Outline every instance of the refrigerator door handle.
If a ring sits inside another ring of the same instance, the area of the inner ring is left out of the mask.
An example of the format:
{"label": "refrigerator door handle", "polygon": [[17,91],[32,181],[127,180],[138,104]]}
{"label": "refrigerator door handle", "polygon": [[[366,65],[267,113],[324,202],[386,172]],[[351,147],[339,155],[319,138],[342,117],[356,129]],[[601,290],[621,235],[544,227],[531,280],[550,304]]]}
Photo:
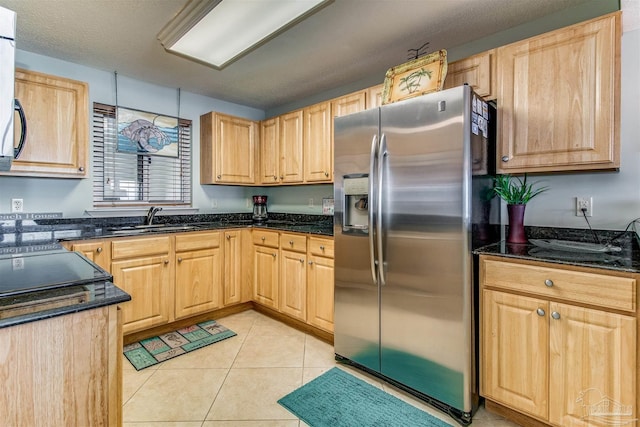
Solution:
{"label": "refrigerator door handle", "polygon": [[372,138],[370,157],[368,188],[369,202],[368,214],[369,234],[369,241],[370,261],[371,271],[373,282],[376,286],[378,284],[377,275],[377,262],[375,252],[375,240],[374,217],[374,179],[376,171],[376,163],[378,152],[378,135],[376,134]]}
{"label": "refrigerator door handle", "polygon": [[384,170],[385,158],[388,156],[386,140],[386,135],[383,133],[381,137],[377,163],[377,186],[378,184],[376,202],[376,224],[377,252],[378,260],[377,262],[381,286],[386,285],[386,277],[384,265],[383,238],[382,232],[383,226],[382,208],[383,206]]}

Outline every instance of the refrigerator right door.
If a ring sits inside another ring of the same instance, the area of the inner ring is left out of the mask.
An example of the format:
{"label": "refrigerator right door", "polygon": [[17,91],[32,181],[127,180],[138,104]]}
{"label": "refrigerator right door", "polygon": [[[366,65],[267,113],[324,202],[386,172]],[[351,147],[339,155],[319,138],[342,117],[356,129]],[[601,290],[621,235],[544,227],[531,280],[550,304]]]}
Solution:
{"label": "refrigerator right door", "polygon": [[469,382],[471,330],[470,318],[469,235],[466,229],[469,213],[468,192],[470,176],[468,139],[465,141],[466,100],[470,88],[460,87],[384,106],[380,110],[381,136],[379,179],[379,238],[381,297],[381,374],[460,410],[470,411]]}

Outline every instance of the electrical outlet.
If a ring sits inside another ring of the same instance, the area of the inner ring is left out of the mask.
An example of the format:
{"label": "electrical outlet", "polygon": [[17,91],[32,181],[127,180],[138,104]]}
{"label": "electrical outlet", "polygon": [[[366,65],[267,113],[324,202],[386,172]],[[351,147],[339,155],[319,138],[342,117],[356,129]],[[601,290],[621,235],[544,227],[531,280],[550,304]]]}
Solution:
{"label": "electrical outlet", "polygon": [[593,216],[593,197],[576,197],[576,216],[583,216],[582,209],[587,209],[585,213],[588,218]]}
{"label": "electrical outlet", "polygon": [[308,203],[308,207],[314,207],[314,200],[313,198],[309,198]]}
{"label": "electrical outlet", "polygon": [[24,206],[23,199],[11,199],[11,212],[14,213],[23,212],[24,208]]}
{"label": "electrical outlet", "polygon": [[246,198],[246,208],[251,208],[251,202],[249,198]]}
{"label": "electrical outlet", "polygon": [[213,209],[217,209],[218,207],[218,203],[217,199],[213,198],[215,199],[212,199],[212,207]]}

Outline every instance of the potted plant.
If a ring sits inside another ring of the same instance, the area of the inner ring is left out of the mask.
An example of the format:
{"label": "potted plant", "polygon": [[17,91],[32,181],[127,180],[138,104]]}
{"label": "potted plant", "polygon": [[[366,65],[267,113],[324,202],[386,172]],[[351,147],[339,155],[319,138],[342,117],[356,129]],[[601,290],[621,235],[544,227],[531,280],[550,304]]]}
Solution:
{"label": "potted plant", "polygon": [[527,183],[527,175],[525,174],[523,180],[519,177],[513,177],[509,175],[499,175],[494,178],[494,187],[493,191],[503,200],[507,203],[509,226],[507,240],[508,243],[526,243],[527,241],[524,230],[524,216],[526,204],[534,197],[547,190],[549,187],[542,187],[534,188],[534,184]]}

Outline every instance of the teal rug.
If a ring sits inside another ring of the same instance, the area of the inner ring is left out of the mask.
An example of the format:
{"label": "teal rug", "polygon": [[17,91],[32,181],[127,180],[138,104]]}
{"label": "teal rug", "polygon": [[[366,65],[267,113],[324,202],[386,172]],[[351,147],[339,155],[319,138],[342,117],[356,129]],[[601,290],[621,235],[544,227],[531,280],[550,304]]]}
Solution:
{"label": "teal rug", "polygon": [[277,402],[312,427],[366,427],[370,426],[393,427],[421,426],[430,427],[451,427],[451,425],[434,417],[427,413],[337,368],[334,368],[282,398]]}
{"label": "teal rug", "polygon": [[166,360],[176,357],[236,335],[236,333],[221,325],[214,321],[215,320],[207,321],[133,343],[124,347],[123,352],[125,356],[134,367],[138,371]]}

